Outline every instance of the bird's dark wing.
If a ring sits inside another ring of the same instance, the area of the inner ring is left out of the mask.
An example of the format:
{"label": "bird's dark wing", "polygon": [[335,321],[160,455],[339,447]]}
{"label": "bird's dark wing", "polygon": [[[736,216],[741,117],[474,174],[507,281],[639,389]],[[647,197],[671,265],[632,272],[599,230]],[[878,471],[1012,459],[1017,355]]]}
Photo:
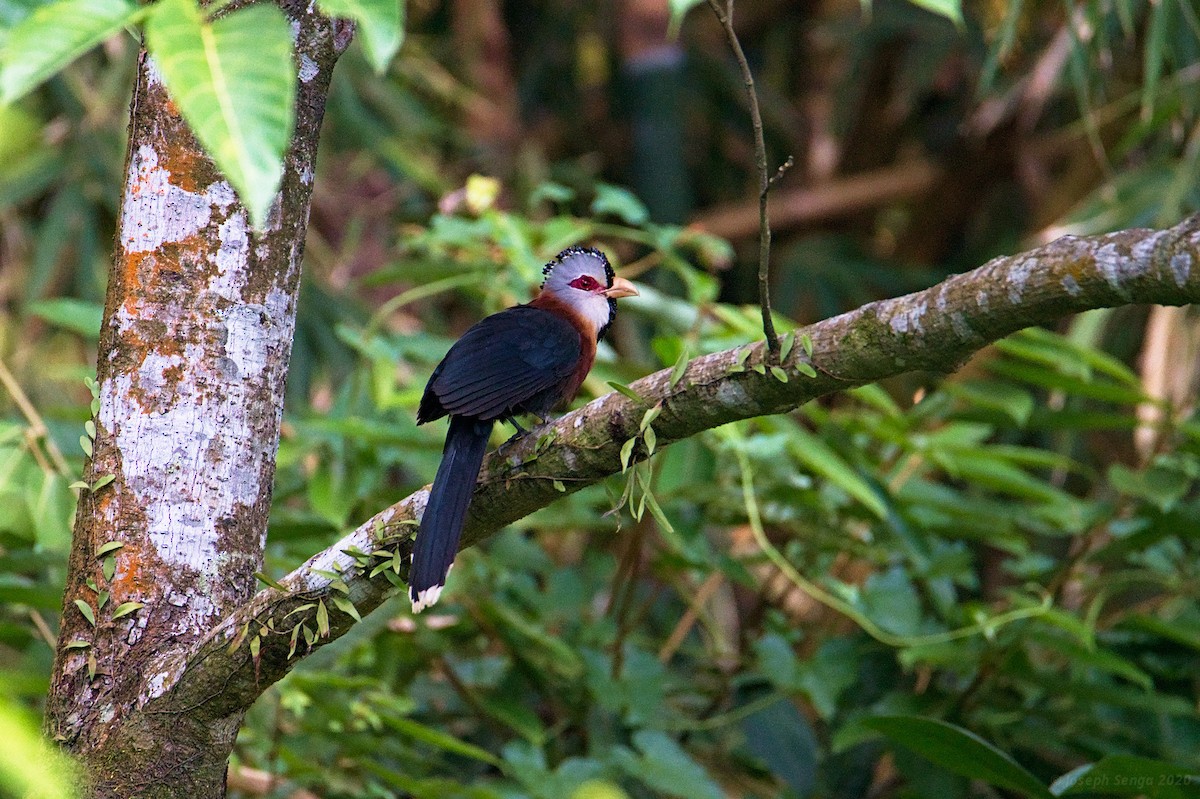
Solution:
{"label": "bird's dark wing", "polygon": [[580,331],[563,317],[542,309],[528,306],[517,306],[485,318],[467,331],[451,348],[429,379],[418,415],[418,422],[430,421],[446,413],[488,420],[500,419],[519,411],[522,403],[559,385],[566,385],[578,367],[582,351]]}

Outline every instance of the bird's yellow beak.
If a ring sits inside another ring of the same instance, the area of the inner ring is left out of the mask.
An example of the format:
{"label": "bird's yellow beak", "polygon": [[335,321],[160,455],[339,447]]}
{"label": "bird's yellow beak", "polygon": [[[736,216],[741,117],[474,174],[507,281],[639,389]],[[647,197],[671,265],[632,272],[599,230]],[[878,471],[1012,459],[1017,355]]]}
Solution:
{"label": "bird's yellow beak", "polygon": [[615,277],[612,286],[603,292],[604,296],[612,299],[639,295],[638,291],[630,281],[620,277]]}

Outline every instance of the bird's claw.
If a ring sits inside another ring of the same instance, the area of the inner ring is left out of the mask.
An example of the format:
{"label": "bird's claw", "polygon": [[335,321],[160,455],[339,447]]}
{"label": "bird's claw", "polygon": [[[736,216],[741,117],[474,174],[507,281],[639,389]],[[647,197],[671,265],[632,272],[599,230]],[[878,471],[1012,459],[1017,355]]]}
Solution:
{"label": "bird's claw", "polygon": [[[519,440],[530,434],[531,431],[525,428],[513,417],[509,417],[503,420],[511,424],[515,429],[515,433],[511,436],[497,448],[497,452],[501,454],[512,445]],[[543,416],[533,413],[529,414],[538,420],[538,427],[544,426],[554,420],[549,416]]]}

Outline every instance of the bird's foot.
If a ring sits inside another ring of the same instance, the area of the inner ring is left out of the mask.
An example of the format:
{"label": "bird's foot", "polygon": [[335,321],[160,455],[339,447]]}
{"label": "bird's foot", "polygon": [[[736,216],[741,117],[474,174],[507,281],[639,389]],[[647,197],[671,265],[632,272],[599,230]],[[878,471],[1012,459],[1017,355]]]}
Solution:
{"label": "bird's foot", "polygon": [[[525,428],[513,417],[509,417],[503,420],[512,425],[515,429],[514,434],[510,437],[497,448],[497,452],[503,455],[503,451],[530,433],[531,431]],[[544,416],[538,414],[530,413],[530,415],[538,420],[538,427],[543,426],[555,420],[548,415]]]}
{"label": "bird's foot", "polygon": [[508,448],[515,442],[527,435],[529,431],[521,425],[513,417],[509,417],[503,420],[509,423],[515,428],[515,432],[497,448],[497,453],[503,455],[504,451]]}

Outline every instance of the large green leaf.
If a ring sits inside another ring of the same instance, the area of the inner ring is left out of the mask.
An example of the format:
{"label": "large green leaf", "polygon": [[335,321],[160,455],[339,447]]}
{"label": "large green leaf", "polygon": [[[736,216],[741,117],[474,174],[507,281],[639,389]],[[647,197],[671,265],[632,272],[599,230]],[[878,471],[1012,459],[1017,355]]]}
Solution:
{"label": "large green leaf", "polygon": [[1144,796],[1162,799],[1196,795],[1196,787],[1200,782],[1200,775],[1195,771],[1153,759],[1127,755],[1110,755],[1093,764],[1082,766],[1055,780],[1051,789],[1056,796],[1094,795],[1115,796]]}
{"label": "large green leaf", "polygon": [[614,751],[614,759],[622,770],[645,783],[656,791],[669,796],[687,797],[691,799],[720,799],[723,794],[704,769],[674,740],[661,732],[650,730],[641,730],[633,734],[633,743],[641,753],[639,757],[623,747],[617,747]]}
{"label": "large green leaf", "polygon": [[73,332],[92,340],[97,339],[101,324],[103,308],[100,304],[65,297],[60,297],[30,303],[27,307],[28,312],[45,320],[53,325]]}
{"label": "large green leaf", "polygon": [[863,725],[880,732],[890,739],[951,772],[1038,799],[1053,799],[1053,794],[1033,775],[1005,753],[973,733],[944,721],[917,716],[897,715],[873,717],[864,720]]}
{"label": "large green leaf", "polygon": [[351,19],[356,22],[368,60],[377,73],[383,73],[402,43],[405,12],[403,0],[319,0],[318,4],[325,13],[331,16]]}
{"label": "large green leaf", "polygon": [[295,75],[289,26],[281,11],[273,5],[255,5],[210,22],[206,20],[194,0],[161,0],[146,24],[146,41],[174,101],[199,140],[239,194],[255,227],[261,228],[280,184],[283,154],[293,130]]}
{"label": "large green leaf", "polygon": [[880,519],[888,516],[888,502],[876,488],[820,438],[807,432],[803,428],[797,427],[790,431],[789,445],[795,457],[816,474],[826,478],[856,499]]}
{"label": "large green leaf", "polygon": [[0,62],[0,103],[6,104],[12,102],[55,74],[76,58],[133,22],[142,12],[135,3],[125,0],[61,0],[40,7],[15,26],[7,37]]}

